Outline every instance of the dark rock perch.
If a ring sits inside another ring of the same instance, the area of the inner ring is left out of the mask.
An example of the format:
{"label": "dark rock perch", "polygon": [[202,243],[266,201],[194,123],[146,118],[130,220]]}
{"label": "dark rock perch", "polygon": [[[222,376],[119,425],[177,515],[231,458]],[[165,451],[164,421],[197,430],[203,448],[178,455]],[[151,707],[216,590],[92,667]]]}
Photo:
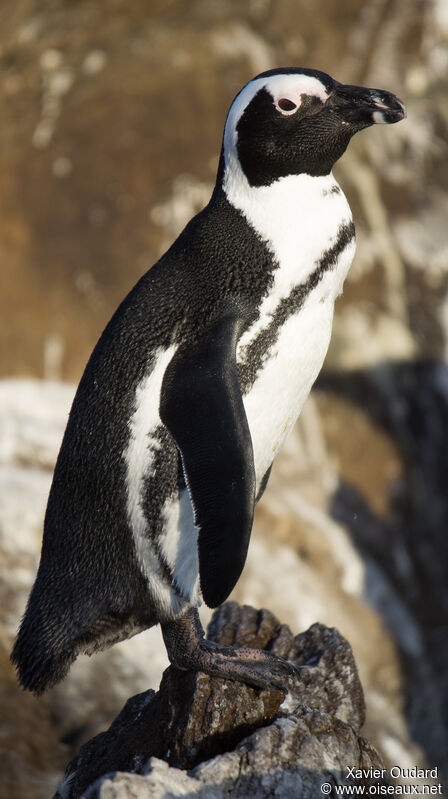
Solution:
{"label": "dark rock perch", "polygon": [[[303,667],[301,680],[292,683],[286,701],[281,691],[263,691],[238,683],[210,677],[202,673],[180,672],[170,667],[165,671],[158,693],[150,690],[130,698],[109,729],[86,743],[68,767],[55,799],[160,799],[174,795],[212,799],[260,799],[274,796],[287,799],[312,799],[324,795],[320,786],[348,783],[347,768],[360,769],[367,773],[357,784],[389,783],[377,751],[358,734],[366,715],[363,694],[351,648],[336,630],[317,624],[296,637],[269,612],[230,602],[218,608],[208,628],[209,637],[222,643],[269,649]],[[330,787],[326,794],[334,795]]]}

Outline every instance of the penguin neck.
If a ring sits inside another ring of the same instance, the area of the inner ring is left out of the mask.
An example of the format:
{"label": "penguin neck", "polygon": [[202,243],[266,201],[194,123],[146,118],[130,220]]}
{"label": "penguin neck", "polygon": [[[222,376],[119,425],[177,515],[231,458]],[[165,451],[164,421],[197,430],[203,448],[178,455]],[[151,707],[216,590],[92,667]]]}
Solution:
{"label": "penguin neck", "polygon": [[[287,213],[292,208],[296,221],[301,212],[308,216],[314,206],[320,215],[322,211],[322,203],[326,197],[341,192],[331,170],[327,175],[317,176],[312,176],[306,173],[293,174],[278,178],[268,185],[258,186],[252,186],[249,182],[241,167],[236,153],[232,150],[228,153],[222,153],[218,172],[217,183],[223,190],[228,201],[246,217],[249,221],[258,219],[267,223],[269,219]],[[256,229],[260,226],[255,224]]]}
{"label": "penguin neck", "polygon": [[272,202],[291,202],[295,204],[308,203],[313,196],[321,198],[337,184],[331,171],[325,175],[313,176],[303,172],[277,178],[265,186],[252,186],[245,175],[235,151],[232,150],[221,157],[218,173],[218,181],[221,185],[230,203],[240,210],[246,207],[259,205],[263,206]]}
{"label": "penguin neck", "polygon": [[319,257],[321,249],[337,236],[340,226],[352,219],[347,201],[332,173],[321,176],[313,176],[303,173],[282,177],[265,186],[250,186],[234,151],[221,156],[218,183],[227,201],[241,213],[248,223],[268,246],[279,266],[291,266],[297,277],[305,279],[315,260]]}

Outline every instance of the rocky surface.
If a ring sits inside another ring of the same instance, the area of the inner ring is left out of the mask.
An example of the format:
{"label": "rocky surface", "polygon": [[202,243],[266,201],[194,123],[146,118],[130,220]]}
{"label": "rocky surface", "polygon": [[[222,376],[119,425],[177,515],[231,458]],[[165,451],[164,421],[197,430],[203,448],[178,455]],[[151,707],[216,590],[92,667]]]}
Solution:
{"label": "rocky surface", "polygon": [[[278,691],[261,691],[245,685],[190,672],[183,673],[169,667],[164,675],[158,692],[148,691],[130,698],[109,729],[84,744],[79,754],[68,767],[55,799],[139,797],[150,796],[154,799],[187,793],[215,798],[227,796],[255,799],[272,796],[304,798],[319,795],[322,782],[337,784],[354,781],[347,777],[347,767],[361,769],[384,768],[378,753],[359,733],[365,718],[364,697],[351,647],[336,630],[315,623],[307,632],[296,636],[270,612],[230,602],[215,612],[208,629],[208,636],[220,643],[269,649],[301,667],[301,679],[290,679],[289,694]],[[143,779],[122,774],[115,776],[116,771],[143,775]],[[385,769],[380,780],[369,780],[388,784]],[[358,780],[358,784],[370,784],[367,778]]]}

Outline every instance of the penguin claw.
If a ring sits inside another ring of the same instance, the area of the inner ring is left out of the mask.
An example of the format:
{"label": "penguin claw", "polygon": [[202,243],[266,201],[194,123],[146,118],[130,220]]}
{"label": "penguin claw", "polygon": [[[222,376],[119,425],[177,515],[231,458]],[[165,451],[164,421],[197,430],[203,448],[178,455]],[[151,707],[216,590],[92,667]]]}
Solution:
{"label": "penguin claw", "polygon": [[204,638],[197,611],[193,609],[173,621],[162,625],[162,631],[170,661],[173,666],[182,670],[195,670],[226,679],[243,682],[261,689],[277,689],[287,693],[289,680],[300,678],[300,668],[273,653],[263,650],[219,644]]}
{"label": "penguin claw", "polygon": [[288,685],[289,679],[300,677],[300,671],[295,665],[275,654],[264,650],[223,646],[207,640],[199,642],[198,651],[198,656],[201,661],[200,670],[213,675],[246,683],[262,689],[270,689],[274,688],[285,692],[289,690]]}

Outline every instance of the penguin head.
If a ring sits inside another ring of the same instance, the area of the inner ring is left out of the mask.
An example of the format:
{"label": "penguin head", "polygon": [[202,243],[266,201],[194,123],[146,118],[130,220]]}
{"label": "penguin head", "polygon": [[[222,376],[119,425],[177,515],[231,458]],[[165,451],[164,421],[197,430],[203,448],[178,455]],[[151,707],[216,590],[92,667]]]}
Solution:
{"label": "penguin head", "polygon": [[224,168],[231,171],[240,168],[251,186],[269,185],[281,177],[303,173],[313,176],[327,175],[344,152],[352,136],[357,132],[375,123],[394,123],[404,118],[406,114],[404,106],[396,96],[386,91],[342,84],[317,69],[282,68],[262,73],[247,84],[236,97],[229,111],[224,132]]}

